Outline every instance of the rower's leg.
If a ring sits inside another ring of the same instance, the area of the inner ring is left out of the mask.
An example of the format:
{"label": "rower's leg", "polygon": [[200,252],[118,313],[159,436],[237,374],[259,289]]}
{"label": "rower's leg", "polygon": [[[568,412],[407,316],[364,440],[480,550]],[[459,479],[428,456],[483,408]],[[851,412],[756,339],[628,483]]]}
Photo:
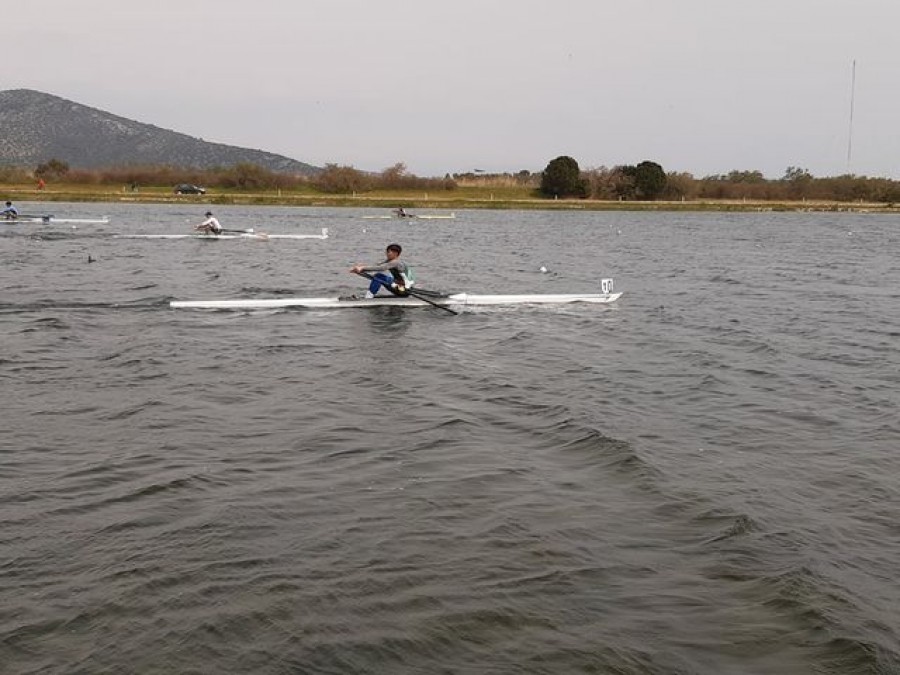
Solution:
{"label": "rower's leg", "polygon": [[373,278],[368,288],[368,292],[375,296],[385,283],[390,285],[392,278],[380,272],[373,275]]}

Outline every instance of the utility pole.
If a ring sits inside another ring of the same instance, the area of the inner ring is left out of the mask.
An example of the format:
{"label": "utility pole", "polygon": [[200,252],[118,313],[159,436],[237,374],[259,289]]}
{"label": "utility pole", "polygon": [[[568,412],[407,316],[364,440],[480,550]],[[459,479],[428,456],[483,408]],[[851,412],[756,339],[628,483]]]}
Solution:
{"label": "utility pole", "polygon": [[852,61],[850,102],[849,117],[848,144],[847,151],[847,173],[851,175],[852,144],[855,95],[856,65],[856,59]]}

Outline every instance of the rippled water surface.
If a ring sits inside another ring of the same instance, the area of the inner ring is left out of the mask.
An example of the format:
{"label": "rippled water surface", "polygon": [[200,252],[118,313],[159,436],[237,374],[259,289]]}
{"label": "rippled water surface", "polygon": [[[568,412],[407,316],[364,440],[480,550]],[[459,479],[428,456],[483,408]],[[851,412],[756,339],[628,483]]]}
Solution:
{"label": "rippled water surface", "polygon": [[[402,673],[832,674],[900,672],[900,394],[900,220],[883,215],[458,212],[456,220],[404,221],[363,220],[364,210],[218,207],[223,225],[286,233],[331,232],[328,241],[144,241],[111,238],[112,233],[185,231],[205,207],[55,204],[55,216],[111,215],[108,226],[0,225],[2,426],[0,452],[0,671],[14,673]],[[168,309],[169,299],[336,295],[361,290],[348,266],[376,259],[390,241],[401,242],[423,288],[491,293],[596,291],[601,277],[613,277],[623,296],[615,305],[468,309],[458,317],[435,309],[383,308],[341,311],[209,312]]]}

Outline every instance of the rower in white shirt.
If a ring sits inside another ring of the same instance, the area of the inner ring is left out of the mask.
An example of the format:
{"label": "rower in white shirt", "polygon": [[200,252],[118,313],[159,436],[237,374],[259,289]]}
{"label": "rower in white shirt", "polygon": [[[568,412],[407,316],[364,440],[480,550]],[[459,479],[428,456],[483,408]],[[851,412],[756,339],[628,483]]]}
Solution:
{"label": "rower in white shirt", "polygon": [[207,234],[217,235],[223,233],[223,228],[211,211],[205,213],[206,219],[203,223],[195,226],[195,230],[201,231]]}

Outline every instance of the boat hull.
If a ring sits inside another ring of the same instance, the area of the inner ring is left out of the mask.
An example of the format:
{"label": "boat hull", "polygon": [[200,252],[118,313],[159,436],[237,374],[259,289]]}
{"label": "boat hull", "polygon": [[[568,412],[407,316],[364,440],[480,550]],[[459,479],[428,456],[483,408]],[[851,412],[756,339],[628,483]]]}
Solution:
{"label": "boat hull", "polygon": [[323,240],[329,237],[327,229],[323,229],[321,234],[274,234],[246,232],[242,233],[226,233],[217,235],[207,234],[127,234],[115,235],[114,238],[127,239],[166,240],[176,240],[189,239],[213,241],[222,240],[239,240],[237,239],[262,241],[275,240],[295,240],[314,239]]}
{"label": "boat hull", "polygon": [[419,219],[423,220],[444,219],[456,219],[456,213],[451,213],[449,214],[411,214],[404,216],[400,216],[395,214],[389,215],[365,215],[361,217],[364,219],[379,219],[402,220],[414,220]]}
{"label": "boat hull", "polygon": [[249,299],[179,301],[170,301],[170,307],[178,309],[209,309],[232,310],[277,309],[284,308],[339,309],[386,307],[404,307],[417,308],[437,305],[452,308],[459,308],[471,306],[534,305],[585,303],[590,304],[608,304],[617,300],[622,294],[618,292],[595,294],[570,294],[494,295],[481,295],[462,293],[445,296],[429,297],[427,301],[413,297],[377,297],[370,299],[343,299],[338,297]]}
{"label": "boat hull", "polygon": [[108,217],[101,219],[56,218],[52,217],[45,218],[29,217],[25,217],[15,219],[0,221],[0,224],[42,224],[46,225],[67,224],[77,225],[82,224],[108,224],[110,221]]}

